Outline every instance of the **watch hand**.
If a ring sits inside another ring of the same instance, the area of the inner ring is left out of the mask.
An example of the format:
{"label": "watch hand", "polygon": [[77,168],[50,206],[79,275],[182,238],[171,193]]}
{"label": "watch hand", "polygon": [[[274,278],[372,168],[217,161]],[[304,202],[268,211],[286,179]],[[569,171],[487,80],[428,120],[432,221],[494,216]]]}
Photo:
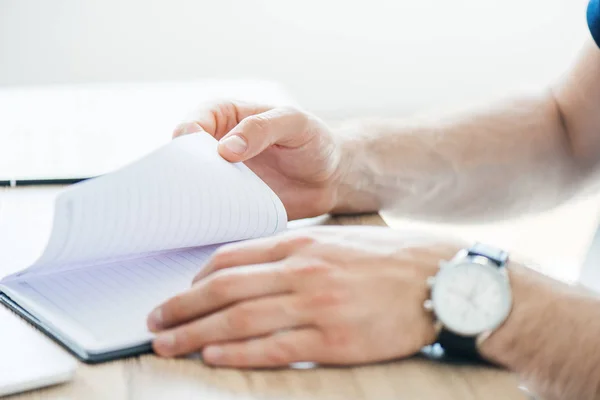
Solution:
{"label": "watch hand", "polygon": [[471,306],[479,311],[482,309],[476,304],[476,303],[471,300],[473,299],[469,299],[468,301],[467,299],[467,304],[468,302]]}
{"label": "watch hand", "polygon": [[471,291],[470,291],[468,296],[467,297],[469,303],[470,301],[470,304],[475,297],[476,297],[477,291],[478,286],[476,284]]}
{"label": "watch hand", "polygon": [[477,296],[474,297],[477,299],[478,299],[483,296],[484,296],[492,289],[494,285],[492,283],[485,288],[485,290],[480,291]]}
{"label": "watch hand", "polygon": [[476,299],[487,293],[494,285],[493,284],[489,284],[483,289],[482,290],[480,285],[475,285],[472,291],[470,292],[469,299],[470,300]]}
{"label": "watch hand", "polygon": [[463,321],[466,320],[467,314],[469,310],[467,309],[465,309],[461,315],[461,317]]}

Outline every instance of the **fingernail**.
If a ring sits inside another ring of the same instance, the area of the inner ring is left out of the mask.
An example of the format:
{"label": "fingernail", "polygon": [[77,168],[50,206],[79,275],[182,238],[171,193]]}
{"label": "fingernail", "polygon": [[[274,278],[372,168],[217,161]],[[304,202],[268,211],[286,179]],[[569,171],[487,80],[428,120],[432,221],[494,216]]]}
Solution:
{"label": "fingernail", "polygon": [[167,333],[158,336],[154,341],[154,346],[160,354],[171,354],[175,346],[175,335],[171,333]]}
{"label": "fingernail", "polygon": [[162,317],[162,308],[158,308],[151,312],[151,313],[148,318],[148,327],[151,331],[155,331],[160,329],[162,325],[163,320]]}
{"label": "fingernail", "polygon": [[207,346],[203,352],[203,358],[206,362],[211,363],[217,363],[221,360],[223,353],[222,348],[218,346]]}
{"label": "fingernail", "polygon": [[194,122],[186,122],[188,123],[183,123],[178,126],[175,130],[175,134],[180,135],[181,135],[198,132],[202,130],[202,129],[199,124],[198,124]]}
{"label": "fingernail", "polygon": [[226,138],[221,141],[221,144],[230,151],[235,154],[242,154],[246,151],[248,147],[247,142],[243,138],[238,135],[234,135]]}

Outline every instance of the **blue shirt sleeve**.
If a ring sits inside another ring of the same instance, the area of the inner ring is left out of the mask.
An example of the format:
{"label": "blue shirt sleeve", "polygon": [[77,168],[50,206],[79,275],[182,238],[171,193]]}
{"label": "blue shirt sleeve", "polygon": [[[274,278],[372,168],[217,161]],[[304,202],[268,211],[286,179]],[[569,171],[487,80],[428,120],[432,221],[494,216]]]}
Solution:
{"label": "blue shirt sleeve", "polygon": [[590,31],[593,38],[598,46],[600,47],[600,0],[590,0],[587,10],[587,20]]}

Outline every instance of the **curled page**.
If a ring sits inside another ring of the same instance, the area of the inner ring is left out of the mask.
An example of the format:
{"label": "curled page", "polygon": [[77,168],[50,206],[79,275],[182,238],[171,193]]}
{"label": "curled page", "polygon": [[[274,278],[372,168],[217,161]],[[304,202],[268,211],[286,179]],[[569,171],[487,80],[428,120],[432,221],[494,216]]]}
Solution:
{"label": "curled page", "polygon": [[70,187],[57,198],[52,232],[44,252],[27,273],[44,268],[51,270],[60,269],[66,265],[88,263],[155,252],[229,242],[271,235],[286,228],[287,218],[284,206],[274,192],[243,163],[228,163],[217,154],[217,140],[205,133],[197,133],[180,137],[138,161],[112,173]]}

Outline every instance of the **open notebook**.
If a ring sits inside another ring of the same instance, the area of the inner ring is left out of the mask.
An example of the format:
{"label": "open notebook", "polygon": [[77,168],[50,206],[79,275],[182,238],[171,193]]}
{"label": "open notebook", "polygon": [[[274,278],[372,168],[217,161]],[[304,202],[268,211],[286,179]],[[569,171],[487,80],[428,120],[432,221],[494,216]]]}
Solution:
{"label": "open notebook", "polygon": [[65,346],[85,362],[99,362],[149,351],[152,335],[146,330],[146,317],[153,308],[171,296],[189,287],[192,279],[219,244],[271,235],[286,228],[287,220],[285,209],[276,194],[245,165],[228,163],[217,154],[217,141],[206,134],[197,133],[178,138],[138,161],[115,172],[67,188],[56,199],[53,227],[45,249],[33,266],[0,280],[0,300]]}

